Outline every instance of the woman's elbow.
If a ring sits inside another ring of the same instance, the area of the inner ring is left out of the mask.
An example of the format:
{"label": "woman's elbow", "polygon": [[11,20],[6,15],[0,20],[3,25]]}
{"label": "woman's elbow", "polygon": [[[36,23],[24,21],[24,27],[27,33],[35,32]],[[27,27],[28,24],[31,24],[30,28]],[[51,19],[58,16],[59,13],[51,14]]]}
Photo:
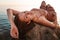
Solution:
{"label": "woman's elbow", "polygon": [[8,11],[12,9],[8,8],[7,11]]}
{"label": "woman's elbow", "polygon": [[12,14],[12,9],[7,9],[7,14],[8,16]]}
{"label": "woman's elbow", "polygon": [[8,8],[7,10],[7,14],[10,14],[12,11],[12,9]]}

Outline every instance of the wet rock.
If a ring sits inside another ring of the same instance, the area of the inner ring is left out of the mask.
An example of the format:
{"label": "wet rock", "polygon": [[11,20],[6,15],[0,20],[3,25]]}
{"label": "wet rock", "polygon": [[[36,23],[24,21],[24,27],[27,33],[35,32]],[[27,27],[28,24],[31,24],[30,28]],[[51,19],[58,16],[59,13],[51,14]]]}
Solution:
{"label": "wet rock", "polygon": [[0,39],[3,40],[10,40],[11,39],[10,36],[10,28],[9,30],[7,29],[0,29]]}

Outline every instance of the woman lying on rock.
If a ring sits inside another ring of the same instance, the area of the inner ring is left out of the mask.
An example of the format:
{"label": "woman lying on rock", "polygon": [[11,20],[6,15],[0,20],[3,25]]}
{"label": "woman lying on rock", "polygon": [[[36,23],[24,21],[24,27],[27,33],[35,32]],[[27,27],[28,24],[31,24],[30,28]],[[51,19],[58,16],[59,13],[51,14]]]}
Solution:
{"label": "woman lying on rock", "polygon": [[[57,20],[56,20],[56,13],[55,13],[55,10],[50,5],[47,5],[47,6],[45,5],[45,6],[43,6],[43,3],[45,3],[43,2],[40,9],[33,9],[31,11],[24,11],[24,12],[20,12],[12,9],[7,9],[8,18],[8,17],[11,25],[11,30],[10,33],[13,38],[18,38],[19,35],[20,35],[19,31],[21,31],[21,30],[18,30],[18,28],[17,27],[20,27],[22,30],[26,30],[24,28],[27,28],[26,26],[28,25],[29,28],[29,25],[31,22],[38,23],[38,24],[42,24],[43,25],[52,28],[60,27],[58,26],[58,24],[57,24]],[[13,15],[15,16],[17,25],[15,23],[13,18]],[[25,27],[21,25],[25,23]],[[44,9],[44,8],[46,8]],[[43,7],[42,6],[43,6]],[[46,7],[45,7],[46,6]],[[43,8],[44,7],[44,8]]]}

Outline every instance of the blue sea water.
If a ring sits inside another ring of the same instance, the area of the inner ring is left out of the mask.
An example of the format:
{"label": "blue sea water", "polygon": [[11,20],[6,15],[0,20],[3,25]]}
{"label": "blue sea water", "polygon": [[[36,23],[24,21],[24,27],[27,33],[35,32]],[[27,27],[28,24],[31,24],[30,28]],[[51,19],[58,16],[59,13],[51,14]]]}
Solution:
{"label": "blue sea water", "polygon": [[6,29],[10,29],[10,25],[7,15],[8,14],[0,13],[0,29],[3,29],[1,28]]}
{"label": "blue sea water", "polygon": [[[10,33],[10,24],[8,19],[7,14],[3,13],[0,13],[0,40],[7,40],[11,40]],[[6,39],[4,39],[4,38],[5,38]]]}

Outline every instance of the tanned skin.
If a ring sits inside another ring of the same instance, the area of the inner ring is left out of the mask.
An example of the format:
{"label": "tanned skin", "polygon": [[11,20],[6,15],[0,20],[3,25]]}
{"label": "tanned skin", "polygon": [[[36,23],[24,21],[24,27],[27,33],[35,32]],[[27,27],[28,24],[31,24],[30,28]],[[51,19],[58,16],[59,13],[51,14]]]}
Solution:
{"label": "tanned skin", "polygon": [[44,1],[42,1],[40,8],[46,10],[46,2]]}
{"label": "tanned skin", "polygon": [[48,27],[55,28],[57,25],[50,21],[48,21],[53,19],[49,18],[51,19],[48,19],[48,13],[50,13],[43,9],[35,9],[30,11],[22,12],[17,11],[12,9],[7,9],[7,14],[11,25],[11,29],[10,33],[13,38],[18,38],[19,32],[18,34],[18,29],[15,24],[14,21],[13,16],[19,17],[18,18],[20,23],[21,22],[26,22],[28,24],[32,21],[36,23],[38,23],[44,25]]}
{"label": "tanned skin", "polygon": [[[46,5],[45,1],[42,1],[40,8],[41,9],[43,9],[47,11],[48,12],[48,16],[47,19],[52,22],[56,23],[54,24],[58,24],[57,21],[57,15],[54,9],[50,4]],[[51,19],[52,19],[52,20],[51,21]]]}
{"label": "tanned skin", "polygon": [[[58,24],[58,22],[57,22],[57,15],[54,9],[49,3],[46,7],[46,9],[48,11],[49,14],[48,15],[49,17],[47,19],[50,20],[51,22],[55,23],[55,24]],[[52,19],[51,21],[50,19]],[[51,18],[49,19],[49,18]],[[49,15],[50,15],[50,16]]]}

